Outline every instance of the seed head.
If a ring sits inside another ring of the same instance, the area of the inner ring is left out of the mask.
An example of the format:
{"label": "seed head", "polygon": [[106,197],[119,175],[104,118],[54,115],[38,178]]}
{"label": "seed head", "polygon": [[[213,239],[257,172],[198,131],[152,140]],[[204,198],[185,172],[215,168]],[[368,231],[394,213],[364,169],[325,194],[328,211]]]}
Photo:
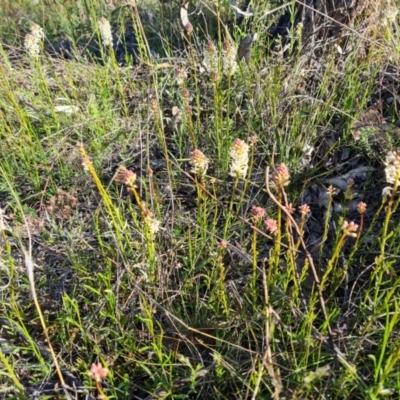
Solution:
{"label": "seed head", "polygon": [[157,100],[153,98],[153,99],[150,100],[150,108],[153,113],[153,114],[156,118],[159,111],[159,106]]}
{"label": "seed head", "polygon": [[183,88],[181,92],[182,96],[186,103],[188,103],[188,102],[190,98],[190,93],[188,89],[187,88]]}
{"label": "seed head", "polygon": [[187,74],[186,71],[182,70],[183,69],[178,69],[176,73],[176,81],[180,87],[181,86],[185,83],[185,82],[187,78]]}
{"label": "seed head", "polygon": [[355,183],[354,179],[350,178],[347,181],[347,186],[349,191],[351,191],[353,188]]}
{"label": "seed head", "polygon": [[128,186],[134,186],[134,184],[137,178],[137,176],[133,171],[129,170],[124,166],[120,166],[117,170],[115,176],[115,181],[119,183],[124,184]]}
{"label": "seed head", "polygon": [[212,73],[211,71],[211,80],[213,83],[217,83],[219,79],[219,75],[217,71],[213,71]]}
{"label": "seed head", "polygon": [[193,109],[191,105],[186,105],[185,108],[185,112],[188,118],[189,119],[192,113]]}
{"label": "seed head", "polygon": [[91,168],[93,164],[92,163],[92,162],[88,156],[84,156],[82,160],[82,165],[84,170],[86,171],[90,171]]}

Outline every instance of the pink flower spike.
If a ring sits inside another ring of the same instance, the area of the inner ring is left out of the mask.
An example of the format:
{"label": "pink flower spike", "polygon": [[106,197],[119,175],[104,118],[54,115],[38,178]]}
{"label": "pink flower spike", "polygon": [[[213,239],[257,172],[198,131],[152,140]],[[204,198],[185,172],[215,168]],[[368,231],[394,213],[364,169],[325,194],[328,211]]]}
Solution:
{"label": "pink flower spike", "polygon": [[329,196],[333,196],[335,192],[335,190],[333,186],[331,184],[327,189],[327,193]]}
{"label": "pink flower spike", "polygon": [[189,35],[190,34],[193,32],[193,25],[191,23],[187,23],[185,26],[185,28]]}
{"label": "pink flower spike", "polygon": [[357,206],[357,210],[361,215],[365,213],[367,208],[367,204],[363,202],[359,202]]}
{"label": "pink flower spike", "polygon": [[285,207],[287,211],[291,214],[293,214],[295,212],[295,208],[293,207],[292,203],[290,203],[286,206],[288,207]]}
{"label": "pink flower spike", "polygon": [[220,241],[219,245],[222,249],[226,249],[228,246],[228,242],[225,240],[221,240],[221,243]]}
{"label": "pink flower spike", "polygon": [[269,218],[264,221],[264,226],[265,224],[266,229],[270,234],[274,234],[274,236],[277,232],[278,227],[277,225],[277,221],[273,219]]}
{"label": "pink flower spike", "polygon": [[263,218],[265,218],[264,217],[266,213],[265,209],[261,208],[262,207],[253,206],[251,209],[251,214],[254,220],[257,221]]}
{"label": "pink flower spike", "polygon": [[250,136],[248,139],[249,143],[253,144],[253,146],[256,142],[257,144],[258,138],[257,136]]}
{"label": "pink flower spike", "polygon": [[286,186],[290,183],[290,174],[287,165],[283,163],[279,165],[278,165],[274,171],[272,179],[276,186],[282,188]]}
{"label": "pink flower spike", "polygon": [[356,231],[357,232],[359,226],[353,222],[344,221],[343,226],[342,224],[342,229],[345,235],[353,237],[357,237]]}
{"label": "pink flower spike", "polygon": [[89,376],[97,382],[101,382],[102,378],[105,378],[109,372],[108,369],[103,367],[100,362],[98,363],[92,363],[91,367],[89,373],[88,371]]}
{"label": "pink flower spike", "polygon": [[300,205],[299,208],[300,213],[305,216],[306,215],[310,212],[310,207],[306,204],[302,204],[304,205]]}

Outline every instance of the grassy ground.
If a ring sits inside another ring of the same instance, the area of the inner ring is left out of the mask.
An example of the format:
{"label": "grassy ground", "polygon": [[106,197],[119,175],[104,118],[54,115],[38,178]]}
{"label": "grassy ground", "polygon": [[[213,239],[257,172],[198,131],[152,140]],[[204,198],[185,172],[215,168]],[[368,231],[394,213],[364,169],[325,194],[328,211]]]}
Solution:
{"label": "grassy ground", "polygon": [[[386,4],[361,10],[345,30],[308,40],[309,34],[296,27],[290,33],[291,40],[272,45],[266,29],[280,15],[278,11],[265,16],[268,1],[257,1],[254,18],[231,31],[230,47],[217,39],[224,34],[224,23],[235,16],[226,3],[200,2],[185,15],[193,25],[192,33],[179,23],[179,7],[174,3],[139,2],[139,9],[93,0],[39,3],[19,0],[2,5],[0,35],[0,233],[0,398],[31,398],[186,399],[375,399],[400,397],[400,320],[399,203],[400,154],[392,153],[399,144],[399,38]],[[102,60],[94,61],[82,53],[67,61],[50,57],[42,49],[64,36],[77,44],[99,34],[97,21],[104,15],[116,31],[127,17],[138,38],[138,63],[119,66],[112,51],[102,48]],[[223,64],[242,38],[251,32],[259,35],[252,45],[250,63]],[[28,56],[23,40],[34,22],[44,28],[45,38],[38,56]]]}

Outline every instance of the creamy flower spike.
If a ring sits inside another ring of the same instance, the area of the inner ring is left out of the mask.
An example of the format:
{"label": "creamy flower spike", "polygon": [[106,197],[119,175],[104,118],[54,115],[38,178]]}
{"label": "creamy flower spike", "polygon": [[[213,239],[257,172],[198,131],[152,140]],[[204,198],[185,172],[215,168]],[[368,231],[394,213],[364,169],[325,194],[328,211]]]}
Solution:
{"label": "creamy flower spike", "polygon": [[24,45],[30,57],[35,58],[39,55],[40,51],[40,45],[44,37],[44,32],[42,28],[38,25],[34,23],[31,26],[31,33],[25,36]]}
{"label": "creamy flower spike", "polygon": [[40,48],[37,42],[31,34],[27,34],[25,37],[24,44],[26,50],[30,57],[34,58],[38,56],[40,52]]}
{"label": "creamy flower spike", "polygon": [[43,28],[38,25],[34,23],[33,23],[31,27],[31,32],[32,36],[34,36],[36,40],[40,41],[40,40],[44,39],[44,33]]}
{"label": "creamy flower spike", "polygon": [[204,54],[204,58],[203,63],[208,73],[213,74],[211,73],[218,74],[218,53],[216,48],[213,42],[210,39],[207,44]]}
{"label": "creamy flower spike", "polygon": [[226,76],[230,76],[234,75],[235,71],[236,71],[237,67],[236,55],[237,51],[232,45],[229,41],[225,41],[223,45],[224,48],[223,53],[223,72]]}
{"label": "creamy flower spike", "polygon": [[146,208],[144,204],[142,204],[143,208],[144,218],[145,223],[152,237],[159,231],[160,227],[160,221],[157,220],[154,216],[152,212]]}
{"label": "creamy flower spike", "polygon": [[196,149],[190,153],[190,162],[192,166],[192,168],[191,172],[192,172],[197,175],[203,176],[206,174],[209,164],[209,160],[200,150]]}
{"label": "creamy flower spike", "polygon": [[231,148],[230,153],[231,158],[230,173],[231,176],[245,179],[247,173],[249,161],[249,146],[243,140],[236,138]]}
{"label": "creamy flower spike", "polygon": [[394,186],[394,185],[399,186],[400,184],[400,149],[395,150],[397,151],[389,151],[386,156],[386,160],[385,164],[386,166],[385,170],[386,182]]}
{"label": "creamy flower spike", "polygon": [[111,27],[109,21],[103,17],[99,20],[98,24],[100,33],[104,47],[112,46],[113,42],[112,35]]}
{"label": "creamy flower spike", "polygon": [[178,69],[176,73],[176,82],[177,82],[179,86],[183,86],[185,83],[187,79],[187,75],[186,71],[182,69]]}

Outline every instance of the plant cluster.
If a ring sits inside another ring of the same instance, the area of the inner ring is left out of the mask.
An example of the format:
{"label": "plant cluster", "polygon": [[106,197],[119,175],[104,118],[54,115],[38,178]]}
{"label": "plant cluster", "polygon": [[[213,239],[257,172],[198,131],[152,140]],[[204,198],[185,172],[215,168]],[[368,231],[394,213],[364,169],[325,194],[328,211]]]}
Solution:
{"label": "plant cluster", "polygon": [[[5,37],[0,46],[0,366],[0,395],[6,398],[127,399],[171,398],[235,399],[396,398],[400,389],[399,230],[400,141],[397,135],[398,110],[396,65],[399,55],[395,9],[390,1],[382,36],[377,35],[383,22],[367,17],[384,13],[364,4],[363,21],[351,18],[352,25],[340,39],[327,30],[325,46],[314,49],[318,62],[310,52],[309,27],[292,20],[287,33],[271,45],[265,23],[275,23],[284,7],[298,10],[295,0],[266,12],[268,1],[252,2],[246,11],[221,1],[199,1],[197,10],[187,3],[180,9],[181,25],[176,30],[151,17],[151,10],[165,17],[174,10],[175,2],[148,3],[148,16],[135,1],[107,10],[102,2],[82,0],[48,8],[49,20],[39,25],[39,6],[32,10],[29,1],[19,0],[0,12],[11,24],[1,31],[11,36],[14,6],[31,11],[36,22],[29,23],[16,56]],[[94,63],[79,55],[69,60],[50,58],[45,51],[56,14],[67,31],[81,18],[98,39],[102,63]],[[115,47],[120,41],[111,19],[127,11],[135,37],[140,65],[120,64]],[[215,18],[214,31],[201,31],[193,15],[205,11]],[[230,31],[226,21],[238,12],[245,20]],[[361,124],[380,109],[380,124]],[[148,28],[157,34],[162,47],[154,48]],[[178,37],[180,46],[171,46],[171,37]]]}

